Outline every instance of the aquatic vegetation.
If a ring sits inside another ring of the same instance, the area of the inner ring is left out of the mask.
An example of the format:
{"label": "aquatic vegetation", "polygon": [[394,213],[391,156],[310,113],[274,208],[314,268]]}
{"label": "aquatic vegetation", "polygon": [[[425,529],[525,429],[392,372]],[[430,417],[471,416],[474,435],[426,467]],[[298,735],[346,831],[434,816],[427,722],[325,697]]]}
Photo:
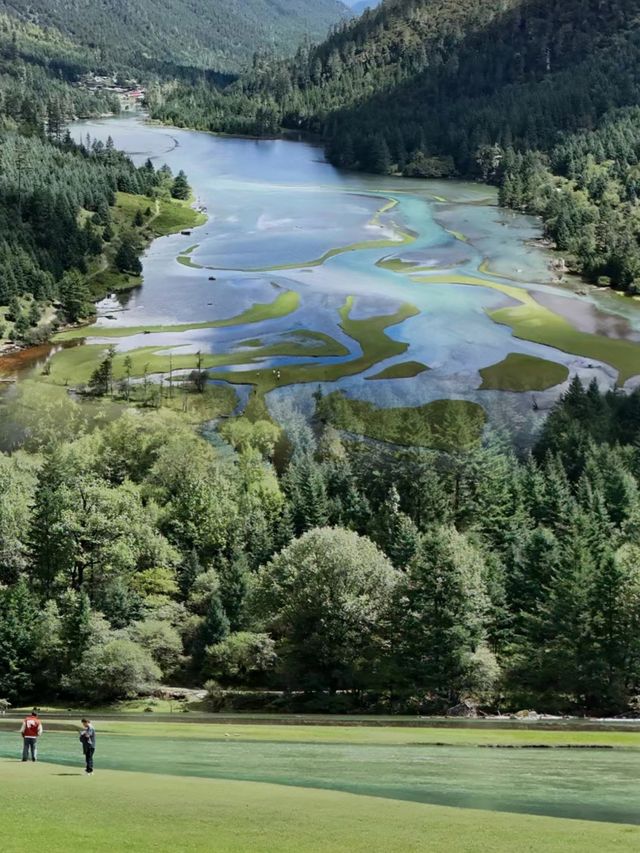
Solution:
{"label": "aquatic vegetation", "polygon": [[403,272],[412,271],[419,267],[418,261],[407,261],[400,258],[390,256],[381,259],[376,262],[376,266],[385,269],[395,272]]}
{"label": "aquatic vegetation", "polygon": [[259,370],[235,371],[231,374],[222,372],[209,374],[214,378],[223,379],[239,384],[248,384],[255,385],[257,394],[262,395],[279,386],[316,382],[330,382],[361,373],[379,362],[400,354],[406,351],[409,344],[389,338],[385,333],[386,329],[418,314],[420,310],[408,303],[404,303],[393,314],[370,317],[354,320],[350,315],[355,299],[350,295],[340,309],[340,325],[344,332],[358,343],[361,351],[360,355],[354,358],[332,363],[283,365],[277,370]]}
{"label": "aquatic vegetation", "polygon": [[[266,358],[289,357],[315,358],[322,357],[343,357],[349,355],[349,350],[329,336],[322,333],[301,331],[292,339],[284,339],[248,351],[236,350],[223,354],[182,352],[186,345],[165,346],[159,345],[142,347],[115,353],[112,364],[113,377],[116,381],[124,379],[128,374],[133,378],[166,374],[172,371],[184,373],[198,368],[207,369],[257,363]],[[108,347],[103,344],[87,344],[82,346],[66,347],[54,355],[49,363],[49,375],[41,377],[44,381],[73,386],[87,383],[95,369],[107,353]],[[244,377],[249,370],[237,373],[211,374],[212,378],[220,378],[240,384],[247,384],[235,377]],[[250,371],[259,377],[263,373],[272,373],[263,368]],[[128,357],[129,365],[124,364]]]}
{"label": "aquatic vegetation", "polygon": [[194,262],[188,255],[179,255],[176,259],[178,263],[189,268],[196,269],[203,269],[203,266]]}
{"label": "aquatic vegetation", "polygon": [[484,287],[497,290],[521,304],[487,311],[488,316],[497,323],[509,326],[517,338],[552,347],[561,351],[600,361],[610,365],[618,371],[618,384],[622,385],[630,378],[640,373],[640,346],[637,342],[578,331],[564,318],[537,302],[532,294],[525,289],[465,274],[453,273],[426,277],[417,277],[412,280],[428,284],[460,284]]}
{"label": "aquatic vegetation", "polygon": [[340,392],[336,391],[323,398],[318,405],[317,414],[336,428],[386,442],[408,446],[422,446],[448,450],[452,450],[471,447],[480,439],[485,423],[485,412],[479,404],[463,400],[438,400],[416,407],[383,408],[366,401],[347,398]]}
{"label": "aquatic vegetation", "polygon": [[[409,244],[415,241],[417,235],[412,231],[400,228],[394,223],[390,224],[397,239],[384,238],[354,242],[345,246],[332,248],[317,258],[305,261],[266,266],[244,270],[248,272],[259,272],[280,271],[320,266],[333,257],[350,252],[357,251],[400,246]],[[398,205],[397,199],[390,199],[379,208],[369,222],[370,225],[381,227],[380,219],[382,215]]]}
{"label": "aquatic vegetation", "polygon": [[400,378],[409,378],[414,377],[430,369],[427,365],[417,361],[401,362],[391,365],[374,375],[364,377],[368,380],[378,380]]}
{"label": "aquatic vegetation", "polygon": [[196,323],[153,325],[125,327],[113,326],[105,327],[98,325],[71,329],[60,333],[53,338],[54,342],[61,342],[95,337],[102,338],[121,338],[144,333],[176,333],[200,329],[225,327],[255,323],[282,317],[294,312],[300,305],[300,295],[295,291],[284,291],[278,295],[274,301],[269,303],[256,303],[241,313],[232,317]]}
{"label": "aquatic vegetation", "polygon": [[568,368],[564,365],[544,359],[520,353],[510,353],[501,362],[479,369],[483,382],[479,388],[519,392],[524,391],[545,390],[563,382],[568,378],[569,372]]}
{"label": "aquatic vegetation", "polygon": [[[258,393],[262,395],[279,386],[301,383],[334,381],[344,376],[359,374],[377,363],[407,351],[408,344],[390,338],[384,333],[387,328],[419,313],[415,306],[405,303],[392,314],[353,320],[350,315],[354,300],[349,296],[340,310],[340,326],[359,345],[361,352],[357,357],[337,362],[288,364],[275,368],[258,367],[230,372],[215,369],[239,365],[259,365],[262,359],[284,357],[306,358],[333,357],[345,359],[350,350],[323,332],[302,330],[266,345],[220,354],[183,352],[180,345],[168,348],[157,345],[137,348],[126,352],[116,352],[113,359],[113,375],[116,380],[123,379],[128,372],[123,360],[129,359],[128,373],[134,377],[197,369],[197,365],[209,371],[209,377],[237,384],[255,385]],[[60,384],[75,385],[86,383],[107,351],[105,344],[88,344],[81,346],[64,348],[51,358],[48,375],[42,380]],[[293,291],[284,291],[272,303],[255,305],[233,318],[199,326],[188,325],[188,329],[226,325],[240,325],[282,315],[278,312],[298,306],[299,294]],[[148,331],[187,331],[179,327],[150,327]],[[73,330],[76,338],[87,337],[81,330]],[[141,329],[135,326],[128,334],[140,333]],[[123,336],[114,329],[112,337]]]}

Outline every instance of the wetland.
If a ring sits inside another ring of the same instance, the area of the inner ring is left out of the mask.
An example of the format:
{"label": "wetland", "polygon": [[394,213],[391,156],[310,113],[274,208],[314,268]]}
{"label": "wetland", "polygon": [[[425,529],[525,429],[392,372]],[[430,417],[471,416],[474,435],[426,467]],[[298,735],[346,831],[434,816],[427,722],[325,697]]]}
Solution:
{"label": "wetland", "polygon": [[[460,412],[472,434],[493,420],[532,428],[574,375],[602,386],[632,388],[640,372],[640,307],[634,300],[572,282],[558,283],[550,252],[539,245],[540,225],[536,220],[498,208],[493,188],[472,183],[391,178],[341,172],[325,162],[319,149],[305,142],[229,138],[147,124],[140,116],[77,123],[72,132],[79,138],[112,139],[139,164],[147,159],[187,172],[206,222],[190,230],[155,239],[143,257],[142,285],[99,302],[94,324],[57,335],[42,373],[43,350],[5,363],[4,376],[35,373],[45,382],[75,388],[85,384],[110,347],[115,347],[114,378],[121,379],[126,371],[164,381],[169,371],[183,374],[201,364],[212,382],[229,384],[277,420],[291,407],[311,415],[318,392],[348,399],[351,416],[335,425],[355,424],[365,435],[395,441],[401,430],[408,445],[428,442],[434,417],[449,419],[457,432]],[[329,405],[326,412],[347,412],[344,406]]]}

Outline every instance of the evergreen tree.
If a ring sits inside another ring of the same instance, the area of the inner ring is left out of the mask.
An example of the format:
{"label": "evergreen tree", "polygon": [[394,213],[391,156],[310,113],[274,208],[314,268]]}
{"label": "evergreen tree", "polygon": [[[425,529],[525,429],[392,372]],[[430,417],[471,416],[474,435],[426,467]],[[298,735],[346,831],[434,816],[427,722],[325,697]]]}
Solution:
{"label": "evergreen tree", "polygon": [[245,555],[240,554],[222,566],[219,573],[220,577],[220,598],[224,611],[228,618],[231,632],[242,630],[245,626],[245,609],[250,580],[248,562]]}
{"label": "evergreen tree", "polygon": [[114,263],[119,270],[134,275],[140,275],[142,271],[142,265],[139,259],[139,249],[135,237],[130,234],[126,234],[122,237],[120,245],[115,256]]}
{"label": "evergreen tree", "polygon": [[454,703],[472,681],[475,654],[486,637],[486,620],[489,604],[484,579],[484,567],[481,554],[461,535],[452,528],[436,528],[423,536],[417,552],[406,568],[406,576],[399,588],[397,617],[399,626],[396,663],[401,680]]}
{"label": "evergreen tree", "polygon": [[192,548],[184,558],[180,566],[178,574],[178,582],[182,596],[186,599],[189,597],[195,579],[204,571],[198,557],[197,551]]}
{"label": "evergreen tree", "polygon": [[322,469],[309,452],[301,452],[295,455],[286,474],[285,487],[289,498],[291,515],[295,531],[300,533],[315,527],[323,526],[328,520],[328,504],[325,484]]}
{"label": "evergreen tree", "polygon": [[186,175],[181,169],[173,181],[171,188],[171,196],[176,199],[181,200],[186,200],[190,198],[191,190]]}
{"label": "evergreen tree", "polygon": [[63,313],[70,322],[75,322],[88,316],[92,309],[88,288],[86,283],[80,274],[75,271],[70,271],[64,276],[60,284],[60,297]]}
{"label": "evergreen tree", "polygon": [[199,672],[204,664],[207,647],[217,644],[228,636],[230,628],[229,621],[226,615],[218,593],[214,593],[211,597],[202,622],[198,628],[192,647],[192,657],[195,670]]}
{"label": "evergreen tree", "polygon": [[415,554],[419,544],[419,533],[411,518],[400,510],[400,497],[394,485],[391,490],[388,498],[381,510],[372,528],[372,537],[387,555],[395,567],[403,569]]}

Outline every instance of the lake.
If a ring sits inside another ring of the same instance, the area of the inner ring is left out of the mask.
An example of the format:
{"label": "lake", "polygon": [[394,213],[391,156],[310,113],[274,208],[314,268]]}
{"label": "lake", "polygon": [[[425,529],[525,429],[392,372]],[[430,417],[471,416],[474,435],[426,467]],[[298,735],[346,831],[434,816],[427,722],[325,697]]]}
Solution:
{"label": "lake", "polygon": [[[127,294],[109,298],[99,305],[97,324],[89,331],[91,344],[115,344],[119,351],[147,347],[152,354],[183,356],[199,352],[221,356],[213,378],[261,389],[274,416],[293,406],[308,415],[318,386],[381,407],[412,407],[447,398],[479,403],[491,420],[529,427],[545,412],[573,375],[608,386],[632,387],[640,370],[640,311],[636,301],[572,281],[558,285],[550,253],[534,242],[541,236],[538,221],[497,207],[495,189],[480,184],[451,181],[420,181],[340,172],[324,161],[321,149],[305,142],[229,138],[147,124],[140,116],[78,123],[71,128],[77,139],[109,137],[139,164],[147,159],[187,173],[199,205],[207,209],[209,221],[191,232],[156,239],[143,257],[144,285]],[[144,327],[177,325],[182,329],[149,330]]]}
{"label": "lake", "polygon": [[[439,746],[416,743],[399,744],[305,743],[288,740],[275,742],[225,738],[221,731],[218,740],[207,734],[175,737],[145,733],[140,741],[134,734],[120,735],[110,732],[108,723],[99,724],[99,769],[130,770],[147,773],[249,781],[344,791],[350,793],[458,807],[631,824],[640,823],[637,795],[639,763],[637,749],[490,749],[473,746]],[[40,742],[40,761],[76,767],[80,759],[76,734],[47,732]],[[0,731],[0,757],[9,759],[20,754],[19,736],[15,732]]]}

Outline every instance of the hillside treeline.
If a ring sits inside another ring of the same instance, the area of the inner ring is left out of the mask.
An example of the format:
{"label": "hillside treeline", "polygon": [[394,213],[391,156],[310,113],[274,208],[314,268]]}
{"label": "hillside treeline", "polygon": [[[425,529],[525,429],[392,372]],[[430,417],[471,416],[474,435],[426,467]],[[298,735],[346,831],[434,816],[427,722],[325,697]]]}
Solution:
{"label": "hillside treeline", "polygon": [[30,24],[53,34],[57,40],[68,39],[92,54],[94,65],[142,70],[161,71],[182,67],[209,68],[219,71],[237,70],[249,59],[255,49],[272,47],[283,55],[290,53],[293,46],[306,37],[323,38],[330,27],[348,14],[347,8],[335,0],[317,0],[314,4],[303,0],[247,0],[241,3],[230,0],[166,0],[161,4],[148,0],[98,0],[80,3],[63,0],[31,0],[27,3],[14,0],[0,0],[0,10],[23,24]]}
{"label": "hillside treeline", "polygon": [[[150,162],[138,168],[111,144],[85,138],[81,145],[72,140],[67,130],[68,122],[77,114],[92,115],[120,109],[115,98],[72,86],[69,82],[83,65],[84,53],[69,43],[62,42],[34,26],[18,26],[0,16],[0,339],[9,336],[17,342],[36,343],[50,336],[52,322],[42,322],[48,312],[51,321],[73,322],[92,313],[92,292],[88,274],[101,266],[106,247],[134,257],[135,265],[141,246],[134,221],[115,228],[111,213],[118,191],[148,196],[150,206],[156,196],[170,191],[170,175],[165,168],[156,170]],[[59,308],[57,314],[48,310],[52,302]]]}
{"label": "hillside treeline", "polygon": [[325,137],[328,157],[335,165],[372,172],[431,177],[456,174],[490,180],[503,186],[502,203],[543,216],[548,234],[558,244],[570,267],[590,278],[635,292],[640,289],[640,265],[637,184],[640,89],[635,71],[640,63],[640,36],[637,28],[638,0],[513,0],[485,3],[474,0],[401,0],[386,3],[341,27],[318,47],[302,47],[291,61],[256,58],[252,71],[223,90],[208,87],[180,88],[152,103],[156,117],[204,129],[264,135],[276,134],[281,126],[310,131]]}
{"label": "hillside treeline", "polygon": [[[193,432],[175,412],[130,410],[111,422],[89,421],[86,408],[62,395],[42,400],[43,385],[26,386],[6,417],[25,426],[21,447],[0,458],[0,695],[13,702],[64,697],[100,703],[151,689],[156,682],[208,686],[220,706],[227,690],[266,688],[283,693],[253,694],[252,707],[438,712],[464,698],[503,710],[526,706],[548,711],[622,713],[640,692],[640,461],[637,444],[640,394],[600,393],[575,381],[546,421],[532,455],[519,459],[497,435],[466,452],[398,451],[345,441],[328,425],[292,426],[284,436],[271,423],[234,418],[223,423],[213,444]],[[31,393],[38,396],[38,419],[33,418]]]}

